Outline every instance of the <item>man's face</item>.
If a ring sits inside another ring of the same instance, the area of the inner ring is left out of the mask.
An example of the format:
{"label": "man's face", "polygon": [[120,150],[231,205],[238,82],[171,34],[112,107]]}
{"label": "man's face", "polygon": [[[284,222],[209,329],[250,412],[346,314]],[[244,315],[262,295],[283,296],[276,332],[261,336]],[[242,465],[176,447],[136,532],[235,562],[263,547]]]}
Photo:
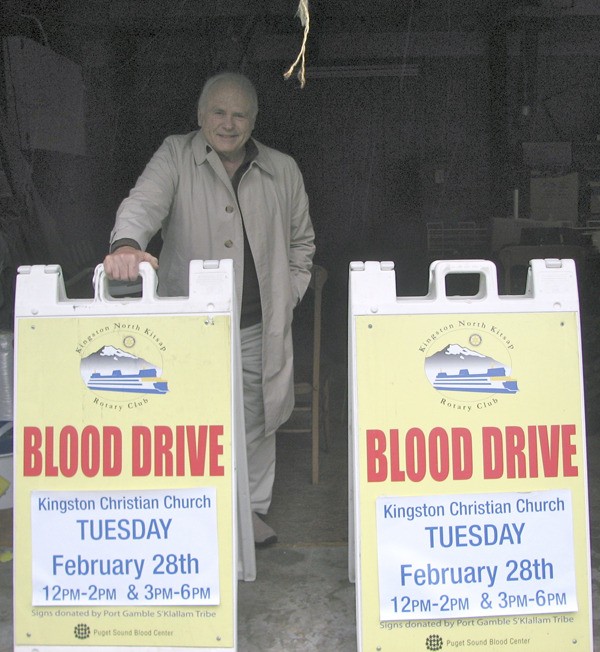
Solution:
{"label": "man's face", "polygon": [[255,120],[251,110],[251,102],[244,92],[234,84],[224,82],[215,86],[209,94],[203,113],[199,111],[198,120],[205,138],[209,144],[218,154],[222,158],[234,161],[244,156],[245,150],[244,146],[250,137],[253,129]]}

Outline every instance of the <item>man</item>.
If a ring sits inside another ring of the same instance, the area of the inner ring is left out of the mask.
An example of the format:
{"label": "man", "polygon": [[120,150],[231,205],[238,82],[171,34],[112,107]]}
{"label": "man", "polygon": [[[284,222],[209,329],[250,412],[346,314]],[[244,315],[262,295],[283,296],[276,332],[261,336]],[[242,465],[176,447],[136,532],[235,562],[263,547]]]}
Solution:
{"label": "man", "polygon": [[[271,500],[275,466],[275,431],[290,416],[294,402],[291,326],[293,310],[308,286],[315,246],[308,201],[301,174],[294,159],[251,138],[258,110],[257,94],[250,80],[238,73],[222,73],[207,80],[198,101],[198,132],[168,137],[151,159],[129,195],[120,205],[111,237],[111,252],[104,260],[105,273],[113,280],[133,280],[138,277],[139,262],[148,261],[158,272],[160,295],[181,296],[189,294],[189,261],[233,258],[240,315],[247,457],[256,546],[276,542],[276,534],[257,514],[266,515]],[[161,229],[163,242],[159,265],[157,259],[144,250],[153,235]]]}

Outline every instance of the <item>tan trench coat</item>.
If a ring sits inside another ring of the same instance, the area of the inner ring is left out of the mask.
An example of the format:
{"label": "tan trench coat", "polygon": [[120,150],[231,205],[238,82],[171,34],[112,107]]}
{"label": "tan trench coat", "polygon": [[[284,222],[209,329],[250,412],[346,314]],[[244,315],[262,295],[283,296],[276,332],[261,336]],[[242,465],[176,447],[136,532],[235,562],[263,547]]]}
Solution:
{"label": "tan trench coat", "polygon": [[241,304],[244,242],[240,208],[255,262],[260,289],[263,319],[263,383],[266,433],[270,434],[288,418],[293,408],[293,353],[291,327],[294,306],[300,301],[308,286],[314,251],[314,233],[309,214],[308,200],[299,168],[291,157],[254,141],[258,149],[258,154],[242,177],[238,189],[239,205],[228,176],[217,154],[211,150],[207,153],[207,144],[200,130],[188,134],[168,137],[153,156],[127,198],[120,204],[110,243],[123,239],[132,239],[145,249],[152,236],[162,228],[163,247],[160,255],[159,278],[159,294],[166,296],[184,296],[188,295],[189,261],[196,259],[208,260],[233,259],[239,308]]}

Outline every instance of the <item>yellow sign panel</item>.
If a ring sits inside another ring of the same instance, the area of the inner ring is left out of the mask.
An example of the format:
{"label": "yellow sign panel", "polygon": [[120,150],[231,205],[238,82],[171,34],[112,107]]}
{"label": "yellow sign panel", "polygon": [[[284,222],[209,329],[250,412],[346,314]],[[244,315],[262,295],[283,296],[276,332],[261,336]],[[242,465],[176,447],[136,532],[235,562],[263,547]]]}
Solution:
{"label": "yellow sign panel", "polygon": [[582,552],[587,549],[587,496],[577,313],[572,312],[542,313],[504,314],[384,315],[355,317],[357,416],[358,501],[362,620],[358,631],[363,651],[478,649],[545,650],[591,650],[588,558]]}
{"label": "yellow sign panel", "polygon": [[15,496],[15,645],[232,648],[234,641],[233,493],[230,317],[179,316],[151,316],[19,319],[17,325],[15,448],[16,489]]}

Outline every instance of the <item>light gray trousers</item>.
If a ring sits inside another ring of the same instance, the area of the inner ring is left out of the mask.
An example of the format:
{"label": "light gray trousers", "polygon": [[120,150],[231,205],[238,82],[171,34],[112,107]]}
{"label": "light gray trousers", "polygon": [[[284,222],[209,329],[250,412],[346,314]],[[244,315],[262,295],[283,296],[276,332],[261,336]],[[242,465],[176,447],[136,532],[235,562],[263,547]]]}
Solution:
{"label": "light gray trousers", "polygon": [[262,514],[266,514],[270,506],[275,473],[276,443],[275,433],[265,433],[265,426],[262,384],[262,323],[241,329],[241,350],[243,381],[243,396],[250,498],[252,511]]}

